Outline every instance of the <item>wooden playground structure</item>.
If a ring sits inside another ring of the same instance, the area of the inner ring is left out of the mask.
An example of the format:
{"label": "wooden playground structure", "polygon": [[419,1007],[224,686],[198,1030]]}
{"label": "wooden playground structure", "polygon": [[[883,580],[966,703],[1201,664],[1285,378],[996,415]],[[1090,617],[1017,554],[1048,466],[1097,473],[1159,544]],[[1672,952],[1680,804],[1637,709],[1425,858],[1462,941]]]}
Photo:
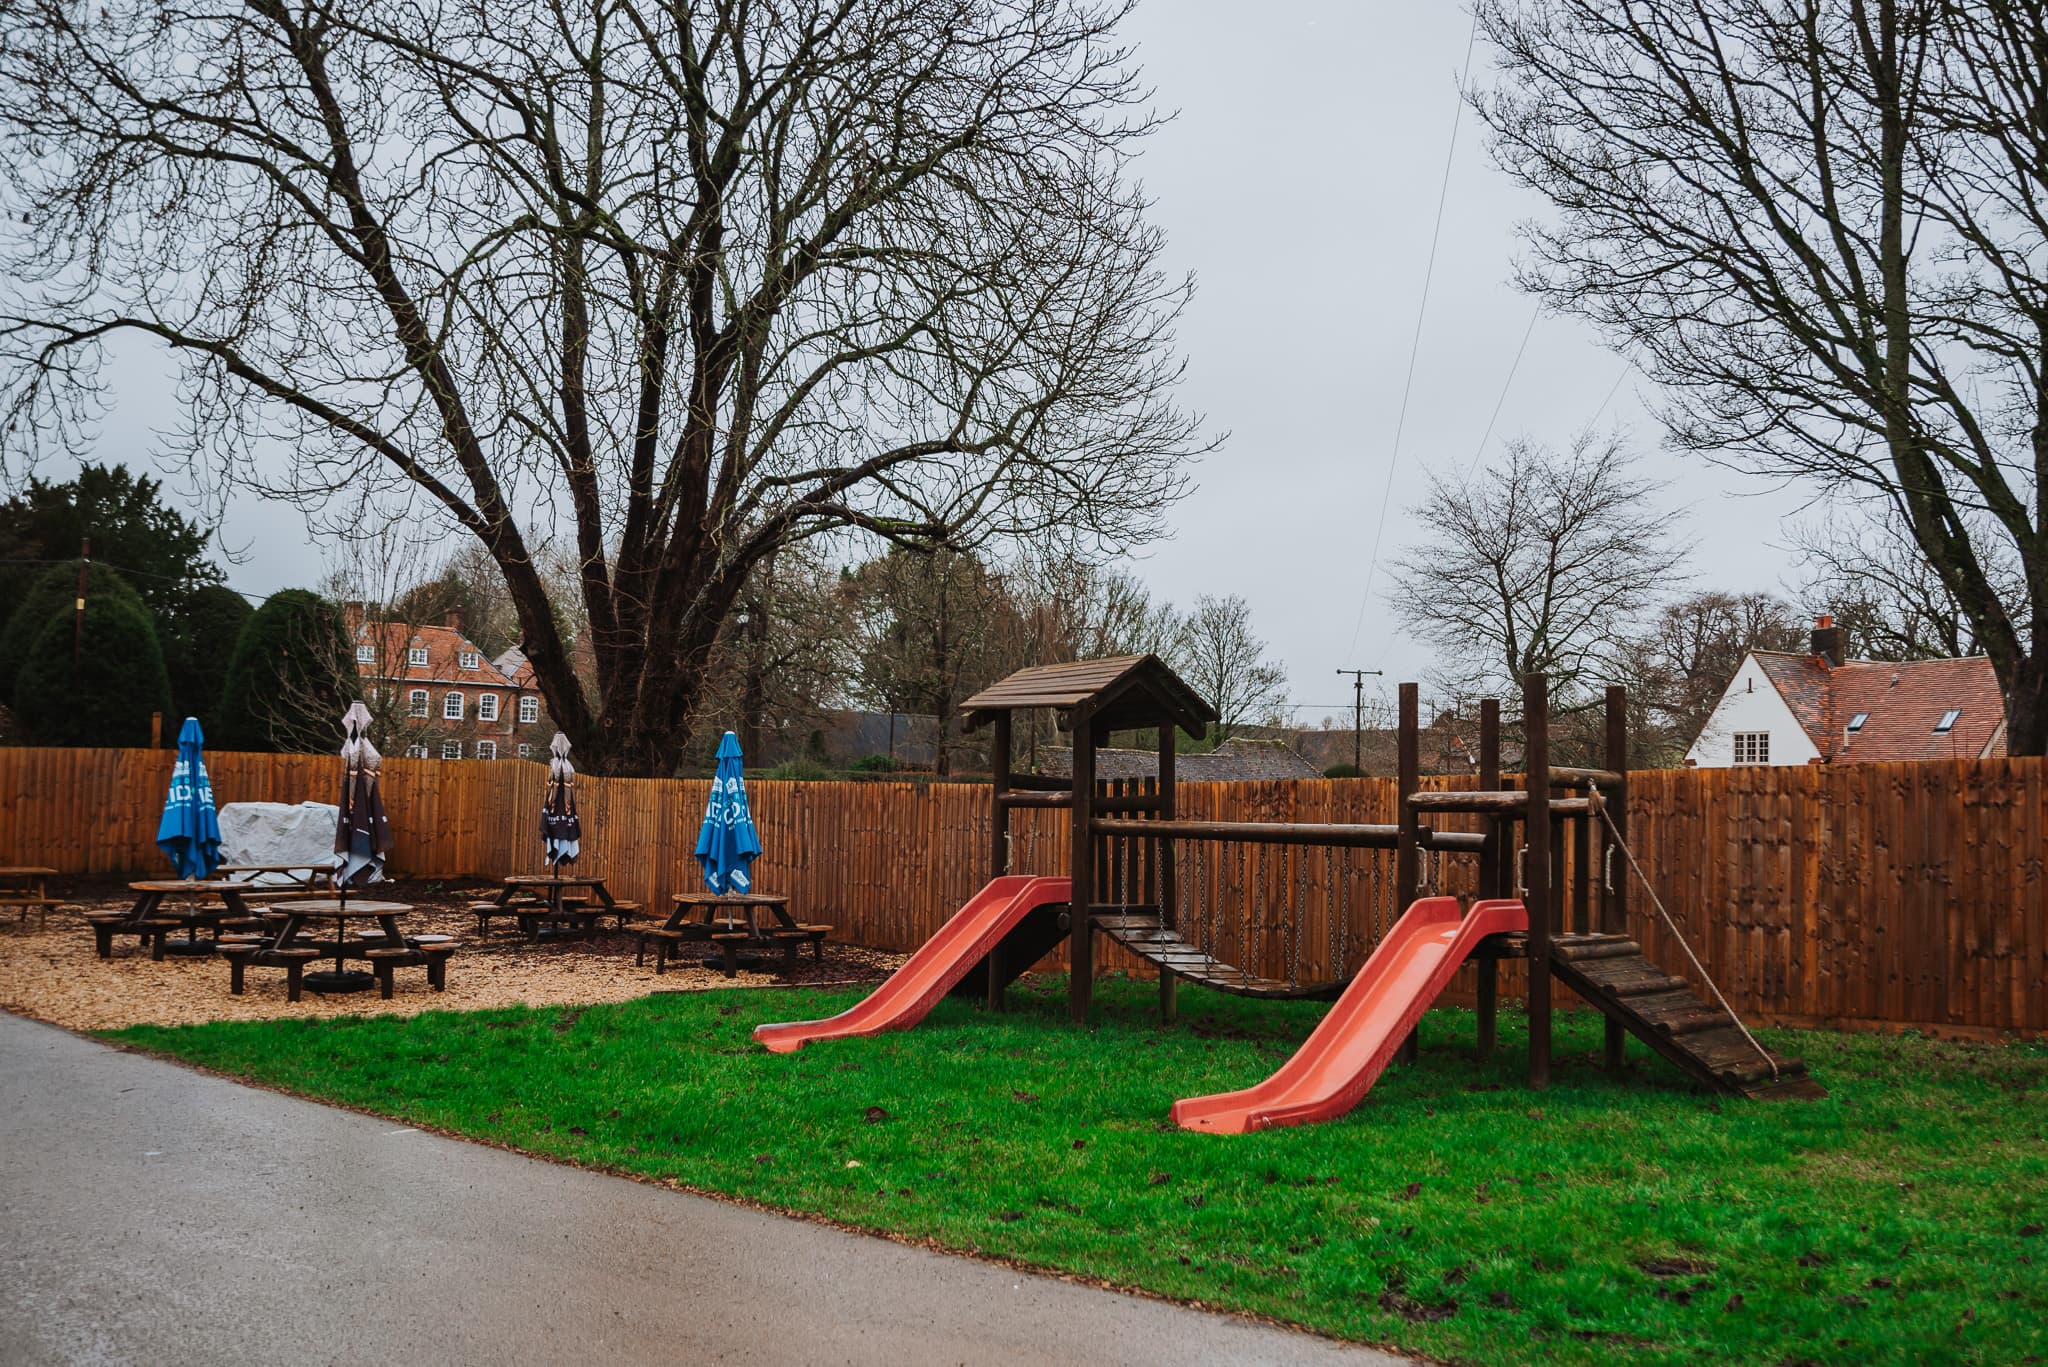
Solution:
{"label": "wooden playground structure", "polygon": [[[1155,657],[1134,656],[1024,669],[965,702],[969,727],[992,726],[993,812],[989,858],[991,881],[1013,875],[1009,814],[1023,808],[1065,808],[1070,825],[1068,899],[1034,905],[947,985],[999,1008],[1006,985],[1064,942],[1069,950],[1071,1017],[1085,1023],[1091,1006],[1096,931],[1158,968],[1161,1015],[1171,1019],[1181,978],[1225,992],[1264,998],[1337,998],[1359,967],[1341,940],[1324,957],[1330,976],[1305,982],[1298,971],[1303,920],[1299,898],[1271,921],[1293,953],[1285,977],[1255,972],[1249,951],[1229,962],[1204,918],[1217,886],[1201,874],[1203,846],[1247,847],[1300,861],[1314,851],[1389,850],[1395,854],[1395,906],[1409,909],[1421,896],[1423,857],[1468,856],[1476,861],[1476,905],[1519,903],[1527,929],[1484,935],[1469,951],[1477,976],[1478,1047],[1483,1055],[1495,1046],[1500,962],[1519,959],[1527,965],[1528,1082],[1539,1089],[1550,1081],[1554,981],[1606,1016],[1605,1062],[1618,1068],[1629,1033],[1710,1090],[1753,1097],[1808,1098],[1825,1095],[1798,1060],[1782,1058],[1759,1045],[1708,982],[1707,995],[1648,959],[1628,931],[1626,691],[1610,687],[1605,698],[1604,768],[1552,766],[1547,680],[1529,675],[1523,689],[1524,786],[1511,788],[1501,771],[1501,710],[1496,698],[1481,703],[1479,791],[1423,792],[1419,780],[1418,690],[1412,682],[1399,687],[1398,820],[1392,824],[1290,824],[1177,820],[1175,786],[1176,732],[1199,735],[1217,714]],[[1012,773],[1013,714],[1051,708],[1073,739],[1070,777]],[[1109,783],[1096,779],[1095,755],[1113,732],[1157,729],[1157,780]],[[1477,832],[1437,830],[1425,819],[1438,814],[1477,818]],[[1345,934],[1347,916],[1326,917],[1332,937]],[[1418,1043],[1411,1028],[1399,1048],[1412,1059]],[[1251,949],[1251,920],[1239,914],[1244,949]]]}

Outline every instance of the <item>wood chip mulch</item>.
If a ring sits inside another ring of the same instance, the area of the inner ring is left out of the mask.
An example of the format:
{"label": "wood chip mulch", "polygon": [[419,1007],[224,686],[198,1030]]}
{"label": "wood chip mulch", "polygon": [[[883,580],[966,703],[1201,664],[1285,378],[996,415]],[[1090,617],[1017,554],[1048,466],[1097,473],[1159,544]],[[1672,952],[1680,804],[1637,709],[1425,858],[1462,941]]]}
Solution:
{"label": "wood chip mulch", "polygon": [[116,1029],[136,1024],[178,1025],[209,1021],[415,1013],[430,1010],[466,1010],[512,1006],[584,1005],[629,1000],[660,992],[877,983],[907,956],[827,942],[821,964],[806,947],[797,973],[789,978],[743,970],[732,981],[689,958],[657,977],[651,964],[635,966],[636,935],[604,930],[587,940],[534,945],[519,937],[508,920],[495,921],[489,938],[480,938],[464,905],[491,890],[381,884],[375,895],[417,907],[401,924],[409,932],[454,934],[462,945],[448,965],[446,992],[430,991],[422,968],[399,969],[392,1000],[370,991],[326,997],[307,990],[298,1004],[287,1001],[283,970],[251,967],[242,996],[230,995],[228,964],[217,956],[151,959],[133,938],[117,938],[112,960],[98,960],[84,912],[125,911],[131,900],[117,884],[62,889],[75,903],[50,913],[44,925],[0,918],[0,1009],[74,1029]]}

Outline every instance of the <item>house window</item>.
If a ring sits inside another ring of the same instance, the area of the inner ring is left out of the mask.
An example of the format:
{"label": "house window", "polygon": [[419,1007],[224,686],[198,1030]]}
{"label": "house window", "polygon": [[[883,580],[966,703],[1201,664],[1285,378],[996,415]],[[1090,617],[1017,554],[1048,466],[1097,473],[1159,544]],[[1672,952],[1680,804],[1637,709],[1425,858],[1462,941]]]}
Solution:
{"label": "house window", "polygon": [[427,745],[416,743],[408,746],[405,753],[408,758],[426,759],[429,753]]}
{"label": "house window", "polygon": [[539,698],[530,696],[519,699],[518,719],[521,724],[531,724],[537,722],[539,718]]}
{"label": "house window", "polygon": [[488,740],[483,740],[476,743],[475,757],[480,760],[495,760],[497,756],[496,742]]}
{"label": "house window", "polygon": [[408,649],[408,666],[413,667],[426,667],[429,662],[427,649],[422,646],[413,646]]}
{"label": "house window", "polygon": [[442,715],[444,719],[460,720],[464,715],[464,695],[459,691],[450,691],[444,695],[443,711]]}
{"label": "house window", "polygon": [[1854,734],[1860,731],[1867,723],[1869,716],[1868,712],[1860,712],[1853,715],[1847,725],[1846,729],[1849,734]]}
{"label": "house window", "polygon": [[1946,734],[1951,731],[1960,717],[1961,709],[1949,709],[1943,713],[1933,730],[1935,734]]}
{"label": "house window", "polygon": [[533,748],[530,744],[522,743],[517,746],[517,754],[519,758],[523,760],[531,758]]}
{"label": "house window", "polygon": [[477,652],[466,650],[459,652],[459,667],[465,670],[474,670],[478,668],[479,658]]}
{"label": "house window", "polygon": [[376,653],[373,645],[359,645],[356,649],[355,657],[358,664],[371,664],[375,662]]}
{"label": "house window", "polygon": [[462,757],[462,744],[458,739],[441,742],[441,759],[458,759]]}
{"label": "house window", "polygon": [[429,693],[427,689],[416,688],[409,691],[408,708],[409,715],[416,717],[427,717],[429,713]]}
{"label": "house window", "polygon": [[1734,749],[1733,762],[1737,765],[1760,765],[1769,763],[1769,732],[1764,732],[1735,733],[1733,739]]}
{"label": "house window", "polygon": [[498,717],[499,696],[493,693],[481,693],[477,701],[477,715],[479,720],[486,721],[496,721]]}

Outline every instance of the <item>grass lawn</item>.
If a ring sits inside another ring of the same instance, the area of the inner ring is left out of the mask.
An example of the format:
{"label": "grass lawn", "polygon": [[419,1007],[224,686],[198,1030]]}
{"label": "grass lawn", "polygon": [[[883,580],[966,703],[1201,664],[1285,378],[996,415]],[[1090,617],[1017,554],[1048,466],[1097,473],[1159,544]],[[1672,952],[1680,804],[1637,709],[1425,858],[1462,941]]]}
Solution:
{"label": "grass lawn", "polygon": [[2048,1047],[1956,1044],[1910,1038],[1767,1032],[1773,1046],[1806,1059],[1833,1097],[1821,1103],[1758,1103],[1709,1099],[1634,1044],[1629,1076],[1612,1080],[1598,1069],[1599,1018],[1561,1015],[1556,1083],[1541,1095],[1522,1090],[1520,1018],[1503,1013],[1503,1050],[1484,1067],[1471,1062],[1471,1014],[1432,1011],[1420,1067],[1394,1069],[1346,1120],[1235,1138],[1179,1133],[1164,1118],[1175,1097],[1250,1084],[1278,1064],[1315,1023],[1320,1005],[1247,1003],[1184,987],[1178,1025],[1154,1024],[1151,986],[1105,982],[1093,1031],[1067,1026],[1062,979],[1027,980],[1003,1017],[947,1001],[916,1031],[769,1056],[747,1038],[753,1024],[843,1010],[857,992],[671,993],[604,1007],[128,1028],[110,1037],[209,1067],[432,1127],[1223,1307],[1462,1361],[2006,1363],[2048,1353]]}

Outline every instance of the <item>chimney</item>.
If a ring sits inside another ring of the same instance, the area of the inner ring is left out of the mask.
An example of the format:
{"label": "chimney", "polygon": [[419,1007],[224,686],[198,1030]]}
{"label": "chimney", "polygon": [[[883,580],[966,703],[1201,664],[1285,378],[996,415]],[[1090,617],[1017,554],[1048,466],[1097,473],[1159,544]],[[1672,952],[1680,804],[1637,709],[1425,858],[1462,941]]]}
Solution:
{"label": "chimney", "polygon": [[443,626],[459,634],[464,633],[464,613],[460,607],[451,607],[445,612]]}
{"label": "chimney", "polygon": [[1811,634],[1811,653],[1826,659],[1831,666],[1838,667],[1844,663],[1841,632],[1831,615],[1820,615]]}
{"label": "chimney", "polygon": [[366,619],[366,603],[362,600],[345,600],[342,605],[344,625],[348,635],[352,638],[359,632]]}

